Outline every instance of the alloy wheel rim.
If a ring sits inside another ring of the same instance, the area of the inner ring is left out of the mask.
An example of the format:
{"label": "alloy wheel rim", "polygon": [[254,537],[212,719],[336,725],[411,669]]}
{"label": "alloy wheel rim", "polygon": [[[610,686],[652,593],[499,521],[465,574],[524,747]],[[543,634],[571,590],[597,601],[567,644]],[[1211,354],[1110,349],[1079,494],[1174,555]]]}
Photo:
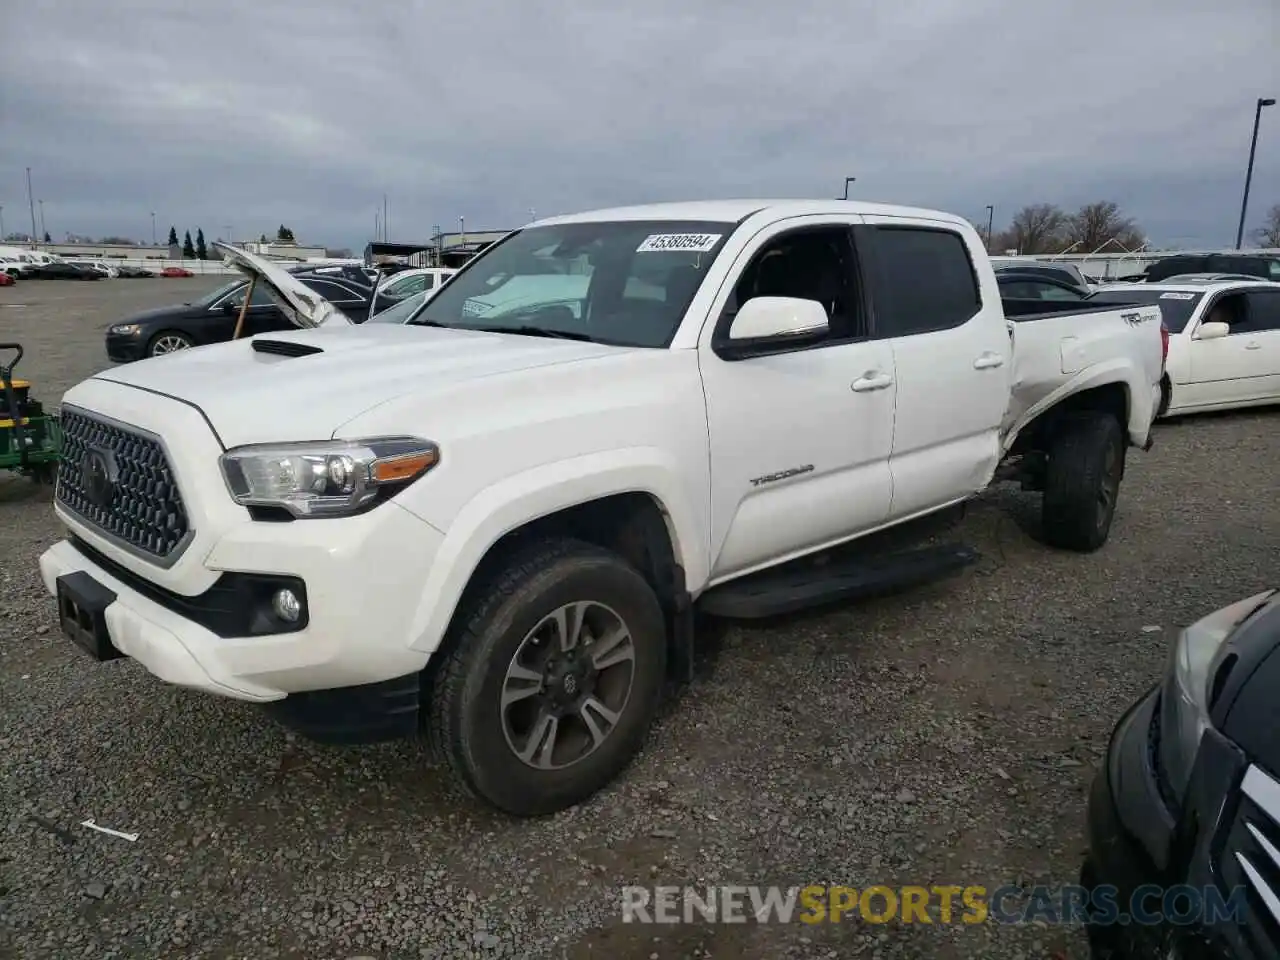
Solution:
{"label": "alloy wheel rim", "polygon": [[594,754],[616,730],[629,702],[635,677],[635,645],[629,627],[618,613],[601,602],[579,601],[565,604],[543,617],[523,638],[509,664],[502,683],[500,706],[503,733],[509,748],[524,765],[544,771],[568,768]]}
{"label": "alloy wheel rim", "polygon": [[190,345],[182,338],[174,336],[165,336],[158,339],[154,344],[151,352],[153,356],[166,354],[189,348]]}

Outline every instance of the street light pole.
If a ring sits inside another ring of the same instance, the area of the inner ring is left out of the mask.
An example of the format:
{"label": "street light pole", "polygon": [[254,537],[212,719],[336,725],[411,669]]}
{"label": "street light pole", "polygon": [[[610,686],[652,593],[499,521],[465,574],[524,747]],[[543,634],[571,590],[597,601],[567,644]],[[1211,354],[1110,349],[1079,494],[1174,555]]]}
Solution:
{"label": "street light pole", "polygon": [[43,199],[38,200],[39,212],[39,219],[42,243],[44,238],[47,234],[47,230],[44,213],[43,203]]}
{"label": "street light pole", "polygon": [[1276,98],[1258,98],[1256,102],[1255,117],[1243,196],[1235,246],[1237,250],[1241,249],[1242,245],[1247,213],[1247,208],[1259,130],[1261,112],[1264,107],[1276,105]]}
{"label": "street light pole", "polygon": [[849,185],[856,181],[856,177],[846,177],[844,183],[844,193],[843,200],[849,200]]}
{"label": "street light pole", "polygon": [[0,205],[0,243],[2,243],[6,235],[4,230],[3,223],[3,205]]}
{"label": "street light pole", "polygon": [[31,180],[31,168],[26,166],[26,172],[31,223],[31,237],[33,244],[33,250],[36,240],[36,225],[35,208]]}
{"label": "street light pole", "polygon": [[157,246],[156,226],[155,219],[155,211],[150,212],[151,221],[152,243],[153,247]]}
{"label": "street light pole", "polygon": [[994,208],[993,205],[987,205],[986,208],[988,212],[988,224],[986,238],[986,244],[987,252],[990,253],[993,229]]}

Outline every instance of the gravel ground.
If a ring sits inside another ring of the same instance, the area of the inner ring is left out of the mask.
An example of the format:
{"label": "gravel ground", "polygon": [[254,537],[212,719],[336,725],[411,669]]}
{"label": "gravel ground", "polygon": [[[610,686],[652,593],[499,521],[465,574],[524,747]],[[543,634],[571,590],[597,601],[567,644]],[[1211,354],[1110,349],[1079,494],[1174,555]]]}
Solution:
{"label": "gravel ground", "polygon": [[[707,631],[708,650],[700,681],[667,708],[642,756],[609,791],[579,808],[540,822],[512,821],[463,802],[414,743],[345,750],[298,741],[247,705],[167,688],[130,662],[94,665],[61,637],[36,572],[36,556],[59,535],[46,488],[0,479],[0,954],[18,957],[437,957],[660,958],[887,957],[1084,958],[1083,937],[1067,928],[977,926],[623,925],[618,892],[623,884],[937,884],[1072,883],[1080,866],[1085,791],[1115,717],[1159,675],[1177,626],[1277,581],[1280,509],[1275,493],[1280,411],[1201,418],[1160,427],[1153,452],[1132,455],[1111,543],[1093,557],[1051,552],[1033,540],[1036,500],[1004,490],[973,503],[959,530],[984,555],[977,567],[949,582],[819,615]],[[24,371],[47,401],[104,364],[100,328],[133,310],[189,297],[212,286],[204,281],[31,282],[0,290],[0,331],[28,347]],[[80,827],[84,819],[140,835],[133,843]]]}

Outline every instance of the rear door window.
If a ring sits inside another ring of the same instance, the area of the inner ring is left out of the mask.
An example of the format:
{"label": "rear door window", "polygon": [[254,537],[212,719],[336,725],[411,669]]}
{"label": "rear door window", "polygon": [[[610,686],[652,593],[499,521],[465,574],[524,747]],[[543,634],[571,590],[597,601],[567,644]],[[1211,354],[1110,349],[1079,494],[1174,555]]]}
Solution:
{"label": "rear door window", "polygon": [[874,229],[874,268],[877,274],[875,323],[877,335],[884,337],[901,337],[948,329],[963,325],[981,310],[982,304],[976,274],[963,238],[955,231],[917,227],[879,226]]}
{"label": "rear door window", "polygon": [[1273,332],[1280,331],[1280,291],[1255,290],[1248,293],[1248,332]]}

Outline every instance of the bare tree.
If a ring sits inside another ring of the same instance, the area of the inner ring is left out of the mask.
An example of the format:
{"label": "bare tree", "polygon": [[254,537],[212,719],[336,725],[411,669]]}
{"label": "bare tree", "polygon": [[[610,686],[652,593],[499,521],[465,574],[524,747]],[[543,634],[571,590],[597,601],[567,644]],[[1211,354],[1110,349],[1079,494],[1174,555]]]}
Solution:
{"label": "bare tree", "polygon": [[1082,206],[1078,211],[1067,218],[1064,241],[1068,244],[1078,244],[1076,252],[1090,253],[1106,245],[1117,245],[1125,250],[1132,250],[1142,245],[1145,239],[1133,220],[1121,215],[1118,204],[1108,201],[1101,201]]}
{"label": "bare tree", "polygon": [[1015,214],[1009,228],[1004,235],[1009,247],[1017,249],[1020,254],[1037,254],[1053,252],[1063,249],[1062,238],[1066,230],[1068,219],[1061,209],[1051,204],[1036,204],[1024,207]]}
{"label": "bare tree", "polygon": [[1251,238],[1260,246],[1266,248],[1280,248],[1280,204],[1276,204],[1269,209],[1266,215],[1262,226],[1252,231]]}

